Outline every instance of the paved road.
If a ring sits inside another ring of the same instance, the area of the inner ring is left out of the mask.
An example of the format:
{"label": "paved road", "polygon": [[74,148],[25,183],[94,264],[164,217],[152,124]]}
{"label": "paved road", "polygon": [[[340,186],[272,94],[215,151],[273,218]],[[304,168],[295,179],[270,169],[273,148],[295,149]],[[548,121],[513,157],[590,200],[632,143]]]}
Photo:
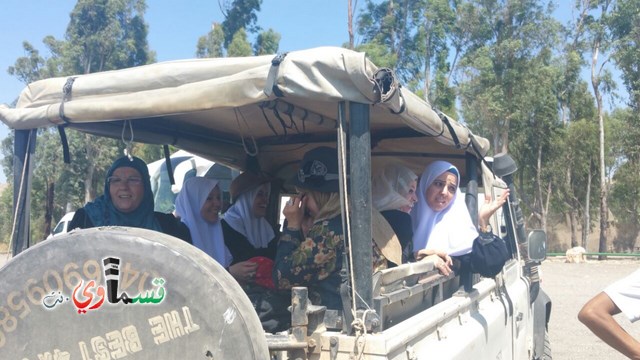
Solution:
{"label": "paved road", "polygon": [[[611,282],[630,273],[640,267],[640,261],[630,260],[624,260],[590,261],[586,263],[574,264],[565,263],[561,260],[548,260],[543,263],[542,270],[543,281],[542,287],[552,299],[553,305],[550,323],[550,334],[553,356],[554,360],[603,359],[612,360],[626,358],[612,349],[594,335],[583,325],[577,319],[577,314],[586,301],[599,292]],[[632,324],[622,315],[618,315],[617,319],[628,332],[640,340],[640,323]]]}

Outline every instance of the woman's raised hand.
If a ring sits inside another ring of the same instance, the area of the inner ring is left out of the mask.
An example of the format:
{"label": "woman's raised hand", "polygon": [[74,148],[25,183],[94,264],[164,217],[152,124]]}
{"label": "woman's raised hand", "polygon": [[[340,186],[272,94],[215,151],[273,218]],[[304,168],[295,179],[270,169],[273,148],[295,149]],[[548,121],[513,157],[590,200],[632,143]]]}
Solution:
{"label": "woman's raised hand", "polygon": [[480,208],[479,213],[479,226],[486,226],[489,222],[490,217],[505,203],[509,195],[509,190],[505,188],[505,190],[499,197],[492,201],[491,194],[485,194],[485,200]]}
{"label": "woman's raised hand", "polygon": [[283,214],[287,221],[287,228],[300,229],[302,224],[304,220],[304,212],[306,208],[306,196],[295,196],[290,199],[285,205],[283,210]]}

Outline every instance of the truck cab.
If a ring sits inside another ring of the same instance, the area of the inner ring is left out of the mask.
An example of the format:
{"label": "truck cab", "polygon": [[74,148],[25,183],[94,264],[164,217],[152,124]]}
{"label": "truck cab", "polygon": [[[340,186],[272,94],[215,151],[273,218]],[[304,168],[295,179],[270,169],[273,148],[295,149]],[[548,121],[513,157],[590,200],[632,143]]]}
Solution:
{"label": "truck cab", "polygon": [[[15,257],[0,272],[7,280],[0,288],[0,299],[15,322],[0,343],[0,354],[19,353],[25,358],[66,353],[71,355],[150,358],[337,359],[369,359],[551,359],[547,327],[552,303],[541,288],[538,268],[545,255],[546,234],[525,229],[517,192],[511,179],[518,166],[508,154],[490,155],[489,142],[400,85],[392,69],[378,68],[362,53],[340,48],[318,48],[271,56],[175,61],[109,72],[37,81],[24,90],[15,109],[0,105],[0,120],[15,130],[15,189],[28,189],[37,128],[52,126],[120,139],[127,130],[135,141],[165,146],[169,144],[238,171],[264,171],[274,177],[268,217],[276,229],[280,224],[281,199],[294,193],[285,181],[294,175],[304,152],[323,145],[338,149],[343,215],[349,260],[342,311],[330,310],[310,303],[305,287],[292,289],[291,328],[279,334],[264,333],[246,295],[225,269],[194,247],[159,233],[128,228],[79,229],[52,241],[29,247],[28,190],[14,194],[18,217],[12,244]],[[433,160],[448,160],[460,170],[461,184],[470,215],[477,223],[478,197],[510,189],[509,200],[491,220],[493,232],[505,240],[511,256],[496,278],[484,278],[470,272],[442,277],[430,261],[413,262],[371,273],[371,167],[377,161],[398,161],[419,174]],[[166,288],[166,295],[153,306],[109,304],[80,318],[68,312],[66,298],[76,299],[80,280],[105,281],[100,265],[119,258],[121,290],[141,294],[147,289]],[[42,323],[54,321],[77,329],[70,336],[44,339]],[[32,337],[25,345],[21,335],[29,331]],[[152,283],[162,275],[163,286]],[[119,347],[117,338],[131,346]],[[30,267],[29,276],[19,271]],[[46,255],[48,262],[37,261]]]}

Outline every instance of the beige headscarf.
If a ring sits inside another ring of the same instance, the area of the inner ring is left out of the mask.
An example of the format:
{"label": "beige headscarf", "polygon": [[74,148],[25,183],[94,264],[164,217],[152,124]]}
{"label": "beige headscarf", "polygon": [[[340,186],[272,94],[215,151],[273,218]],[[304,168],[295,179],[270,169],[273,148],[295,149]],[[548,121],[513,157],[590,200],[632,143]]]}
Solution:
{"label": "beige headscarf", "polygon": [[397,236],[391,226],[381,213],[375,209],[372,209],[372,216],[371,220],[372,226],[372,237],[384,257],[388,260],[398,265],[402,264],[402,250],[400,242]]}

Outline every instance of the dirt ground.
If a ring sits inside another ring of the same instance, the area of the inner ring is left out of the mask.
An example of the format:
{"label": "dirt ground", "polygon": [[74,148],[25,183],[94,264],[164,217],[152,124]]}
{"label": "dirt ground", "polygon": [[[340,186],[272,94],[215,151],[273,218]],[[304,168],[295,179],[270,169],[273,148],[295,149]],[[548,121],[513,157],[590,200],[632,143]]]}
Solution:
{"label": "dirt ground", "polygon": [[[594,335],[583,325],[577,320],[577,314],[583,305],[592,297],[612,282],[631,273],[640,267],[640,260],[625,260],[589,261],[585,263],[565,263],[563,258],[550,258],[542,264],[542,287],[550,297],[553,304],[549,327],[553,356],[554,360],[602,359],[613,360],[626,358],[607,345]],[[615,317],[629,333],[636,338],[640,340],[640,323],[631,324],[622,314]]]}

